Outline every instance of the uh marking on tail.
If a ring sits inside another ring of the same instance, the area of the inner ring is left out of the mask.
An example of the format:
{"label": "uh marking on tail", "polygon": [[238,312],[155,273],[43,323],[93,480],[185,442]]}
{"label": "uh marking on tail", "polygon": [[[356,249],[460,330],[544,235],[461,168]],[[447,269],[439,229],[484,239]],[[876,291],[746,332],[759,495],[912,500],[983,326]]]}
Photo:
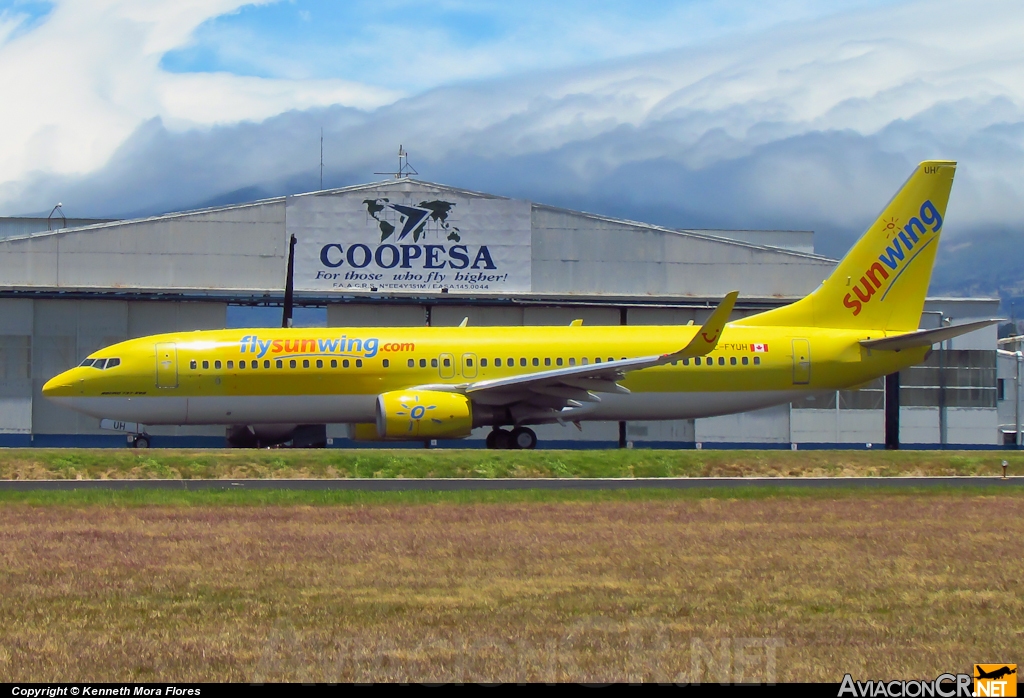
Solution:
{"label": "uh marking on tail", "polygon": [[[852,294],[846,294],[843,300],[844,306],[852,310],[854,316],[859,315],[863,308],[890,277],[890,272],[896,272],[888,287],[879,299],[884,299],[898,277],[902,274],[917,255],[936,239],[931,233],[936,233],[942,228],[942,218],[937,209],[929,199],[920,206],[920,217],[912,216],[903,229],[893,236],[890,243],[878,258],[865,272],[858,283],[854,285]],[[895,219],[886,225],[888,229],[896,230]],[[912,255],[908,253],[916,249]]]}

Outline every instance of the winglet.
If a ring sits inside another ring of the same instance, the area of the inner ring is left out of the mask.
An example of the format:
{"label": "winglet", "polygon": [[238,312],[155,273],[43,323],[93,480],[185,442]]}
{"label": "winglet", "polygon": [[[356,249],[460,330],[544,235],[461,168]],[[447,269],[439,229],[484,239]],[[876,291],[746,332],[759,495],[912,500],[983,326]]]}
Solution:
{"label": "winglet", "polygon": [[464,319],[460,322],[459,327],[462,328],[467,327],[469,319],[467,315],[466,317],[462,318]]}
{"label": "winglet", "polygon": [[716,347],[738,297],[738,291],[733,291],[727,294],[708,319],[684,348],[674,353],[665,355],[663,359],[665,363],[684,358],[702,356],[713,351]]}
{"label": "winglet", "polygon": [[578,319],[574,319],[572,322],[571,320],[570,326],[575,327],[582,326],[583,322],[582,318]]}

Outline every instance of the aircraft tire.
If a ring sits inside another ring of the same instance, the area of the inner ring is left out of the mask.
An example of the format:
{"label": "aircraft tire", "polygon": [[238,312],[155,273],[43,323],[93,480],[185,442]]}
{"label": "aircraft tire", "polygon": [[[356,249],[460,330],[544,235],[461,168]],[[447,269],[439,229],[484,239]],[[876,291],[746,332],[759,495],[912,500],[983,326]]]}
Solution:
{"label": "aircraft tire", "polygon": [[511,432],[503,429],[496,429],[488,435],[487,443],[489,448],[503,450],[516,449],[515,441]]}
{"label": "aircraft tire", "polygon": [[513,444],[512,448],[530,450],[535,448],[537,443],[537,438],[535,432],[531,429],[524,427],[517,427],[510,434]]}
{"label": "aircraft tire", "polygon": [[137,449],[148,449],[150,444],[149,443],[149,439],[145,436],[139,436],[134,440],[133,447]]}

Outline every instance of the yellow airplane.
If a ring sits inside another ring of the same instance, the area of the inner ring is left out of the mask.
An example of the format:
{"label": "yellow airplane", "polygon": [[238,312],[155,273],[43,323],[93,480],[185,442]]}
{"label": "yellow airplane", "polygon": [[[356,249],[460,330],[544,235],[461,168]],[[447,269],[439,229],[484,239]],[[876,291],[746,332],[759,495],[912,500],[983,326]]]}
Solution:
{"label": "yellow airplane", "polygon": [[930,330],[918,330],[955,170],[955,162],[930,161],[921,163],[878,218],[822,284],[810,295],[788,306],[727,323],[738,293],[728,294],[703,326],[583,326],[579,320],[566,327],[439,327],[217,330],[165,334],[125,341],[93,353],[79,365],[47,381],[42,394],[61,405],[98,417],[147,424],[222,424],[283,440],[297,424],[353,423],[356,438],[417,441],[467,437],[474,427],[493,427],[486,444],[493,448],[534,448],[537,437],[528,425],[605,420],[661,420],[706,417],[783,404],[810,392],[826,392],[855,386],[922,361],[935,343],[997,322],[992,320]]}

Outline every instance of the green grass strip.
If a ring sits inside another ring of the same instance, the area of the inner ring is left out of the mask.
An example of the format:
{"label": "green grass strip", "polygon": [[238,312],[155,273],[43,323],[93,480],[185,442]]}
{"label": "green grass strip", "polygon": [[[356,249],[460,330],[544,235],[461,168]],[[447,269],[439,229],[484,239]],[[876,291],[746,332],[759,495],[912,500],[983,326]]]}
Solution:
{"label": "green grass strip", "polygon": [[321,506],[525,503],[654,501],[716,499],[723,500],[751,500],[775,498],[840,499],[890,497],[966,496],[975,497],[1024,497],[1024,486],[994,484],[981,486],[873,487],[827,488],[782,486],[774,487],[699,488],[687,489],[651,488],[624,490],[531,490],[368,492],[364,491],[254,490],[233,489],[189,491],[172,490],[54,491],[0,492],[0,505],[62,506],[75,507],[107,506],[120,507],[161,506]]}
{"label": "green grass strip", "polygon": [[212,450],[156,449],[145,451],[106,449],[0,449],[0,479],[180,478],[185,479],[264,478],[358,478],[655,477],[732,476],[892,476],[1002,475],[1001,463],[1006,460],[1010,475],[1024,474],[1024,451],[895,451],[667,450],[648,449],[497,451],[474,449],[261,450],[251,449]]}

